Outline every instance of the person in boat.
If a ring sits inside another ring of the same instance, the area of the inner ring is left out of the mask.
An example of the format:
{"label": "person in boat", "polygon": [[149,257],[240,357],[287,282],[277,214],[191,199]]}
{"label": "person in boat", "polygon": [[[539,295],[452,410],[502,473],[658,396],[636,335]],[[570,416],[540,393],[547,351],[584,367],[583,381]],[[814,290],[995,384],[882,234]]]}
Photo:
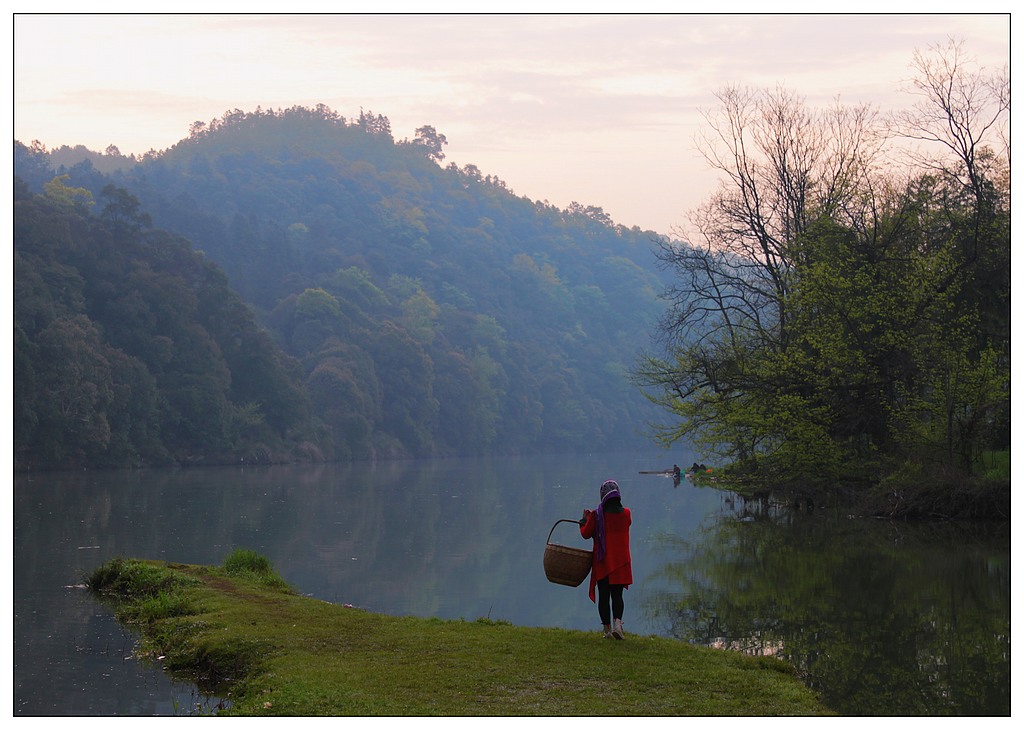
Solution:
{"label": "person in boat", "polygon": [[673,468],[672,473],[674,478],[678,480],[681,476],[681,471],[680,467],[676,464]]}
{"label": "person in boat", "polygon": [[621,495],[617,482],[609,479],[602,484],[600,490],[600,503],[596,510],[585,509],[579,525],[582,538],[594,540],[592,569],[590,575],[589,598],[597,604],[605,638],[624,639],[623,621],[624,605],[623,592],[632,582],[630,542],[631,511],[621,504]]}
{"label": "person in boat", "polygon": [[693,474],[707,472],[707,467],[703,464],[699,464],[695,461],[688,473]]}

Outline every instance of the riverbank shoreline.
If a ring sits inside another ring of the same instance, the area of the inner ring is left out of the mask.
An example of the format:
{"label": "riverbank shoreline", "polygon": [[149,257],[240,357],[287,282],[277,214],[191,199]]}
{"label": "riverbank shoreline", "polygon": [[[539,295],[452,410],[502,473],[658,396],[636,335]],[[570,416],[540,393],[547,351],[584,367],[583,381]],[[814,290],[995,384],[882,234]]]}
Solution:
{"label": "riverbank shoreline", "polygon": [[798,511],[839,504],[850,513],[858,516],[919,522],[961,520],[1009,521],[1011,514],[1011,486],[1008,474],[968,478],[930,475],[917,471],[890,477],[877,482],[848,480],[827,485],[777,479],[770,482],[732,473],[726,468],[712,475],[698,474],[689,477],[696,486],[709,487],[745,500],[786,505]]}
{"label": "riverbank shoreline", "polygon": [[197,684],[201,691],[226,699],[218,715],[317,716],[749,716],[833,715],[796,676],[793,667],[777,659],[695,646],[663,637],[628,635],[626,641],[608,641],[598,632],[517,626],[487,619],[454,621],[377,614],[300,595],[280,579],[263,558],[242,551],[218,567],[118,558],[99,566],[87,580],[90,589],[112,605],[118,620],[139,633],[137,656]]}

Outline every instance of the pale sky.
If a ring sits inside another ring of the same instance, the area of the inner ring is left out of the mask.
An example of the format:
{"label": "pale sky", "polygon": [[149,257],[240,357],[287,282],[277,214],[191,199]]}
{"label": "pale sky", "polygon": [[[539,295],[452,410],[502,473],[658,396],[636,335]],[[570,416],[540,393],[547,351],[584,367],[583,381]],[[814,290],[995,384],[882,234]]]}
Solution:
{"label": "pale sky", "polygon": [[780,85],[815,105],[868,102],[885,112],[913,101],[898,91],[910,75],[913,52],[960,38],[967,53],[991,70],[1009,64],[1009,14],[805,15],[789,13],[768,15],[400,15],[214,15],[18,14],[14,15],[13,138],[26,144],[38,139],[49,148],[80,144],[100,152],[113,143],[125,154],[166,149],[188,135],[189,124],[221,117],[226,110],[325,105],[350,119],[363,109],[389,117],[395,139],[414,138],[416,128],[429,124],[448,137],[445,163],[475,164],[484,175],[497,175],[517,194],[563,207],[574,201],[603,208],[618,223],[668,233],[685,222],[685,214],[707,198],[716,182],[692,144],[702,121],[698,110],[713,105],[713,91],[734,84],[773,88]]}

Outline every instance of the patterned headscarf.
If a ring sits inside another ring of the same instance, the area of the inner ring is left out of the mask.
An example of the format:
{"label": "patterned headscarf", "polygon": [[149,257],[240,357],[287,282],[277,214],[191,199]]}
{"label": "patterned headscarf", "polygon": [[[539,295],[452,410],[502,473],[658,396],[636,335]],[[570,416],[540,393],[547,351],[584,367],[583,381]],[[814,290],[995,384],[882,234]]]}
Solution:
{"label": "patterned headscarf", "polygon": [[606,552],[606,540],[604,507],[606,502],[611,499],[617,498],[621,498],[617,481],[609,479],[603,483],[600,490],[601,498],[601,502],[596,511],[596,523],[595,536],[596,556],[599,561],[603,559]]}

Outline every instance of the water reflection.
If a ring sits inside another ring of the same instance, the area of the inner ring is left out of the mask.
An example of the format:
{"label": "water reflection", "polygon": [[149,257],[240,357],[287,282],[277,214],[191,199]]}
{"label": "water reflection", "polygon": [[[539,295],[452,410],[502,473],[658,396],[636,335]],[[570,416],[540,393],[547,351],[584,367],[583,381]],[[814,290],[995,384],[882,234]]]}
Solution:
{"label": "water reflection", "polygon": [[664,589],[648,593],[644,608],[661,622],[666,633],[687,641],[760,655],[778,655],[793,663],[830,706],[847,715],[1008,715],[1010,710],[1009,651],[1009,531],[983,526],[949,524],[915,525],[848,518],[835,511],[802,512],[741,502],[726,505],[722,516],[709,517],[698,531],[688,536],[663,536],[659,573]]}
{"label": "water reflection", "polygon": [[[472,620],[483,617],[524,625],[599,630],[598,616],[585,591],[547,583],[542,568],[544,546],[553,523],[596,505],[600,481],[616,477],[634,517],[632,532],[635,583],[626,594],[626,627],[631,634],[656,634],[753,653],[782,653],[831,704],[845,714],[1007,714],[1009,710],[1009,537],[947,525],[922,527],[847,519],[820,508],[809,514],[731,499],[719,492],[639,471],[693,461],[691,455],[661,453],[422,461],[369,464],[38,475],[15,479],[15,713],[48,715],[187,714],[205,699],[131,658],[134,641],[100,604],[73,586],[103,562],[118,555],[217,565],[238,546],[266,555],[285,580],[307,595],[383,613]],[[570,544],[572,530],[555,535]]]}
{"label": "water reflection", "polygon": [[[130,659],[133,639],[85,592],[67,589],[108,559],[125,556],[219,565],[234,548],[249,548],[267,556],[285,580],[305,594],[382,613],[473,620],[484,617],[530,626],[597,629],[597,613],[584,591],[551,585],[544,577],[541,560],[548,532],[555,519],[578,516],[584,506],[593,506],[601,479],[616,475],[644,520],[637,537],[637,558],[646,567],[645,535],[679,528],[698,518],[705,506],[637,476],[637,469],[650,463],[639,455],[619,455],[420,461],[369,464],[20,475],[15,477],[14,504],[15,622],[15,710],[17,714],[123,715],[178,714],[195,699],[183,696],[173,682]],[[635,607],[630,620],[635,632],[647,631]]]}

